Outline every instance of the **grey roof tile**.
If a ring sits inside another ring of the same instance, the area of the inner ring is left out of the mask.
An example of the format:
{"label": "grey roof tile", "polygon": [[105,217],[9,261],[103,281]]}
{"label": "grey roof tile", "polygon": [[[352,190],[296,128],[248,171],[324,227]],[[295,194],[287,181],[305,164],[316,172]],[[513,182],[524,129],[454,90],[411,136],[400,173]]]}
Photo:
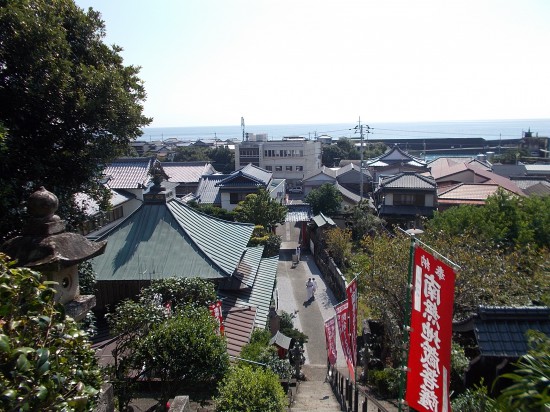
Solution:
{"label": "grey roof tile", "polygon": [[122,158],[114,161],[105,168],[104,174],[108,179],[108,186],[113,189],[133,189],[147,186],[151,179],[148,173],[155,160],[152,158]]}

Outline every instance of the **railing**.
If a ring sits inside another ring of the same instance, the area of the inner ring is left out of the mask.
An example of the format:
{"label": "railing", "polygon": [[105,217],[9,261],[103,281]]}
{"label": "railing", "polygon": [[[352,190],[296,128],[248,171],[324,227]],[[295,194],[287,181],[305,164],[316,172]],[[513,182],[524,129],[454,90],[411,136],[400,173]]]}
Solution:
{"label": "railing", "polygon": [[328,370],[327,379],[343,411],[350,412],[391,412],[386,408],[376,399],[354,384],[347,378],[342,375],[334,366],[330,366]]}

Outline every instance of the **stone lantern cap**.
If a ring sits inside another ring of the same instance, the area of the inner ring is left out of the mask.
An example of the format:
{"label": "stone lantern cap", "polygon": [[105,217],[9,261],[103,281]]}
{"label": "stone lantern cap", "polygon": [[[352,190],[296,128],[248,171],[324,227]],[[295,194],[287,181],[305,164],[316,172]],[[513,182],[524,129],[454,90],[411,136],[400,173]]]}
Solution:
{"label": "stone lantern cap", "polygon": [[75,233],[65,232],[66,224],[55,213],[58,207],[58,201],[57,196],[41,187],[28,198],[27,208],[30,218],[28,223],[23,232],[22,236],[18,236],[7,241],[0,247],[1,251],[17,261],[19,265],[39,270],[59,270],[65,267],[69,267],[90,259],[105,252],[106,241],[98,242],[91,242],[82,235]]}

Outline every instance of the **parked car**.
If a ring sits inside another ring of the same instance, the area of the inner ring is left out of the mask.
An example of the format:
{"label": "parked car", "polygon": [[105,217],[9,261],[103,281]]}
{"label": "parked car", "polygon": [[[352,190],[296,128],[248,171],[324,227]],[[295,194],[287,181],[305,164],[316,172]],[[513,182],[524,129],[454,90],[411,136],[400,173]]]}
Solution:
{"label": "parked car", "polygon": [[295,186],[297,187],[289,188],[288,191],[290,193],[303,193],[303,188],[300,186]]}

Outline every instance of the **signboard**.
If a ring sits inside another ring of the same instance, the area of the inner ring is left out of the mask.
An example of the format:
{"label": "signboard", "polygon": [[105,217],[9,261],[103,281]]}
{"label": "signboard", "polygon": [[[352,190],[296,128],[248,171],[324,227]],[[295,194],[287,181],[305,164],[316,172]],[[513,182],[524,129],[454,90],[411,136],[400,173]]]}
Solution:
{"label": "signboard", "polygon": [[334,316],[329,319],[325,321],[325,330],[326,344],[327,354],[328,360],[331,365],[335,365],[337,360],[336,335],[336,316]]}
{"label": "signboard", "polygon": [[350,348],[353,365],[356,366],[357,364],[357,300],[357,282],[355,278],[347,287],[346,292],[348,304],[348,324],[349,330]]}
{"label": "signboard", "polygon": [[209,305],[209,309],[212,316],[218,321],[219,325],[219,335],[224,336],[223,316],[222,315],[222,304],[220,300],[216,302]]}
{"label": "signboard", "polygon": [[452,314],[454,294],[454,270],[421,248],[416,246],[414,257],[414,272],[409,353],[407,379],[406,394],[405,398],[409,406],[420,412],[443,412],[450,411],[449,394],[452,326]]}
{"label": "signboard", "polygon": [[350,375],[350,377],[354,378],[354,367],[352,358],[351,353],[348,324],[348,302],[347,300],[335,306],[336,316],[341,344],[348,368]]}

